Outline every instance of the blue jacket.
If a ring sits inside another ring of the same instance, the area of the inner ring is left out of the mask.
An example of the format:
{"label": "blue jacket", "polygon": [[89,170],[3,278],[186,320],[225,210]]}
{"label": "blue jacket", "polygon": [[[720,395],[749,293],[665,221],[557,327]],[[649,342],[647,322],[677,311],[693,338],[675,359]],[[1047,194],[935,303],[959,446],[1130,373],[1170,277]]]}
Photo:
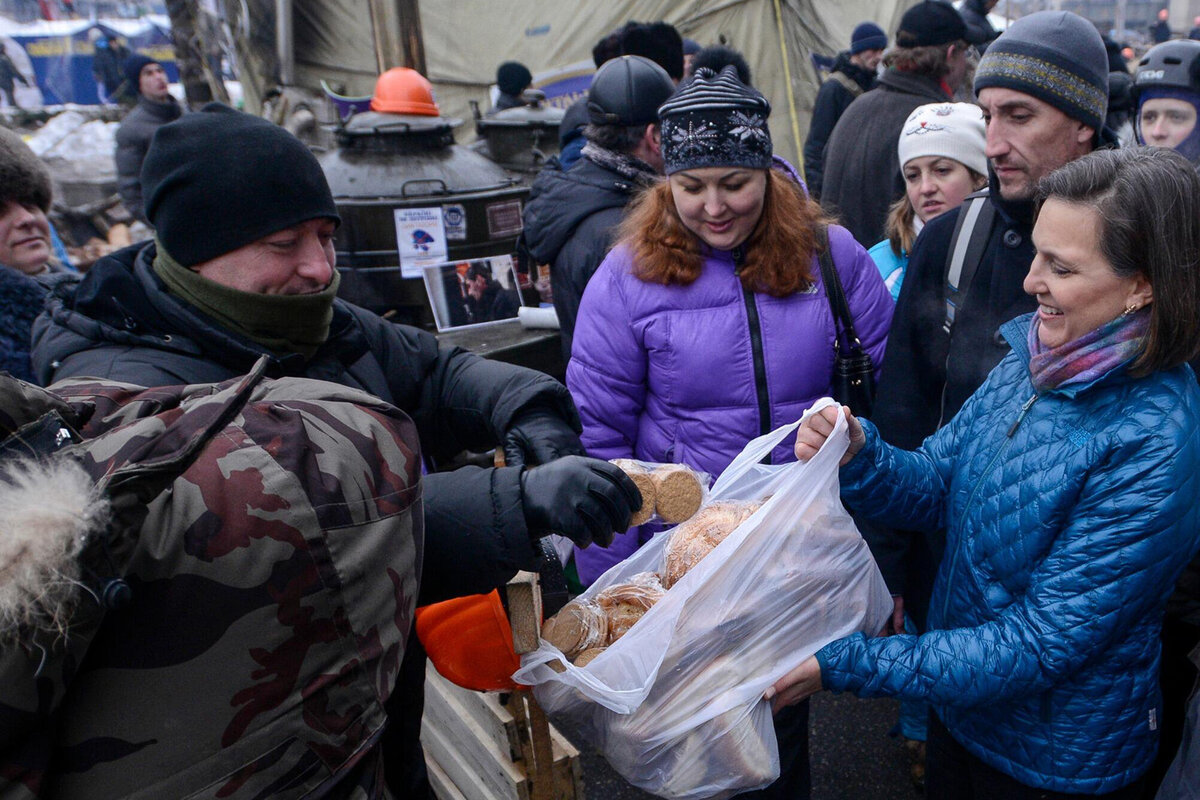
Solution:
{"label": "blue jacket", "polygon": [[952,421],[913,452],[890,447],[866,421],[867,445],[841,472],[843,497],[859,511],[914,530],[946,528],[946,551],[935,583],[927,635],[866,639],[860,635],[833,642],[818,653],[825,687],[866,697],[889,695],[929,699],[955,739],[984,762],[1030,786],[1061,792],[1096,794],[1112,792],[1136,780],[1154,761],[1162,705],[1157,683],[1163,610],[1178,573],[1200,546],[1200,390],[1188,366],[1133,380],[1120,368],[1087,385],[1035,395],[1028,375],[1027,314],[1001,328],[1013,349]]}

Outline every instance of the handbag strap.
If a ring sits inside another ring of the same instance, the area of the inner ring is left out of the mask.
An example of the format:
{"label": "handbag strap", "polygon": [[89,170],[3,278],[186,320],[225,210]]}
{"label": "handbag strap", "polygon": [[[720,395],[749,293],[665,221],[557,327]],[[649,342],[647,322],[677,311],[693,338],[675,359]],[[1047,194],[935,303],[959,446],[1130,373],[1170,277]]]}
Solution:
{"label": "handbag strap", "polygon": [[[832,258],[832,250],[827,226],[823,228],[824,246],[818,257],[820,267],[828,301],[835,320],[835,350],[840,350],[840,340],[843,332],[847,338],[850,352],[857,352],[863,349],[854,327],[853,320],[840,279]],[[836,332],[840,324],[841,332]]]}

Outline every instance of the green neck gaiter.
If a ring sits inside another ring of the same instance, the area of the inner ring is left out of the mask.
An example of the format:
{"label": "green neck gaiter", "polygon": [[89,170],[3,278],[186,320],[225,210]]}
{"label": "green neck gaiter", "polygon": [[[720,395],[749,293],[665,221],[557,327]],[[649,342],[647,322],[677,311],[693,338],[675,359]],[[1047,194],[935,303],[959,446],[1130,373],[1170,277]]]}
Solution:
{"label": "green neck gaiter", "polygon": [[341,279],[336,270],[329,286],[321,292],[301,295],[270,295],[240,291],[209,280],[176,262],[159,243],[153,265],[154,272],[167,284],[169,292],[218,322],[221,326],[278,354],[297,353],[309,360],[327,339],[333,314],[333,302]]}

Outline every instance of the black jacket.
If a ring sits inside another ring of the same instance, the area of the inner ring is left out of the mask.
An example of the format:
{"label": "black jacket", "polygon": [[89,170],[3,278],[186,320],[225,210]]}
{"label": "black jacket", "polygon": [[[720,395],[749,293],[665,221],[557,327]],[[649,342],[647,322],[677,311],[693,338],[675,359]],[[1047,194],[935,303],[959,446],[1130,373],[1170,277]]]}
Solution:
{"label": "black jacket", "polygon": [[[547,405],[578,427],[577,415],[566,389],[549,375],[481,358],[461,349],[439,349],[436,337],[415,328],[390,323],[360,308],[336,299],[329,339],[309,362],[298,355],[274,357],[268,377],[307,377],[362,389],[406,411],[416,422],[425,456],[439,461],[467,449],[482,451],[498,444],[516,414],[531,405]],[[216,382],[244,374],[266,350],[219,327],[212,320],[171,296],[151,268],[154,244],[131,246],[97,262],[80,282],[56,285],[33,329],[35,375],[43,384],[75,376],[95,376],[147,386]],[[522,509],[518,468],[483,469],[468,467],[453,472],[428,474],[425,484],[426,540],[420,599],[422,604],[462,595],[485,592],[504,584],[516,571],[536,564],[538,553],[530,540]]]}
{"label": "black jacket", "polygon": [[879,80],[879,86],[854,100],[835,126],[826,148],[821,203],[841,218],[842,223],[864,247],[869,247],[882,239],[888,207],[903,192],[896,144],[905,120],[915,108],[930,103],[951,101],[940,81],[925,76],[888,69]]}
{"label": "black jacket", "polygon": [[130,213],[140,220],[146,221],[140,175],[142,166],[152,138],[158,128],[180,117],[183,109],[172,96],[167,102],[157,102],[139,95],[138,103],[121,122],[115,137],[116,144],[115,157],[118,179],[118,190],[123,204]]}
{"label": "black jacket", "polygon": [[624,210],[640,187],[638,181],[600,164],[585,155],[568,170],[544,169],[534,182],[524,216],[524,244],[538,264],[551,264],[551,283],[554,303],[561,327],[564,360],[569,360],[573,333],[581,299],[588,282],[610,249]]}
{"label": "black jacket", "polygon": [[987,16],[984,0],[965,0],[959,11],[967,27],[967,41],[976,47],[980,54],[984,53],[991,42],[999,36],[999,31],[993,27]]}
{"label": "black jacket", "polygon": [[[808,134],[803,149],[805,180],[811,196],[819,199],[823,180],[825,149],[829,138],[839,119],[857,96],[840,81],[831,77],[822,84],[815,100]],[[850,52],[844,51],[838,55],[831,72],[841,73],[858,85],[864,93],[875,86],[876,74],[850,62]]]}

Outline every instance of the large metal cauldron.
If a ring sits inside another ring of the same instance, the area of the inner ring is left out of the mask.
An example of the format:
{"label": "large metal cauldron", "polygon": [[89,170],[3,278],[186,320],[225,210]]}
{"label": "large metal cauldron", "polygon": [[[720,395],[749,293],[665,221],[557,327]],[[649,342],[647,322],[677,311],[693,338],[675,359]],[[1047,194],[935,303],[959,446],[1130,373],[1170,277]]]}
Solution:
{"label": "large metal cauldron", "polygon": [[401,276],[395,217],[397,209],[440,208],[444,219],[449,261],[459,261],[513,253],[522,225],[522,211],[529,190],[500,166],[465,147],[453,143],[452,130],[459,120],[369,112],[353,116],[337,133],[337,147],[318,155],[343,221],[335,236],[338,266],[342,274],[340,295],[349,301],[399,321],[432,329],[435,325],[422,279]]}
{"label": "large metal cauldron", "polygon": [[505,168],[524,173],[528,180],[543,167],[548,158],[559,152],[559,127],[565,112],[561,109],[539,104],[502,110],[489,117],[477,117],[475,121],[476,132],[479,138],[474,148]]}

